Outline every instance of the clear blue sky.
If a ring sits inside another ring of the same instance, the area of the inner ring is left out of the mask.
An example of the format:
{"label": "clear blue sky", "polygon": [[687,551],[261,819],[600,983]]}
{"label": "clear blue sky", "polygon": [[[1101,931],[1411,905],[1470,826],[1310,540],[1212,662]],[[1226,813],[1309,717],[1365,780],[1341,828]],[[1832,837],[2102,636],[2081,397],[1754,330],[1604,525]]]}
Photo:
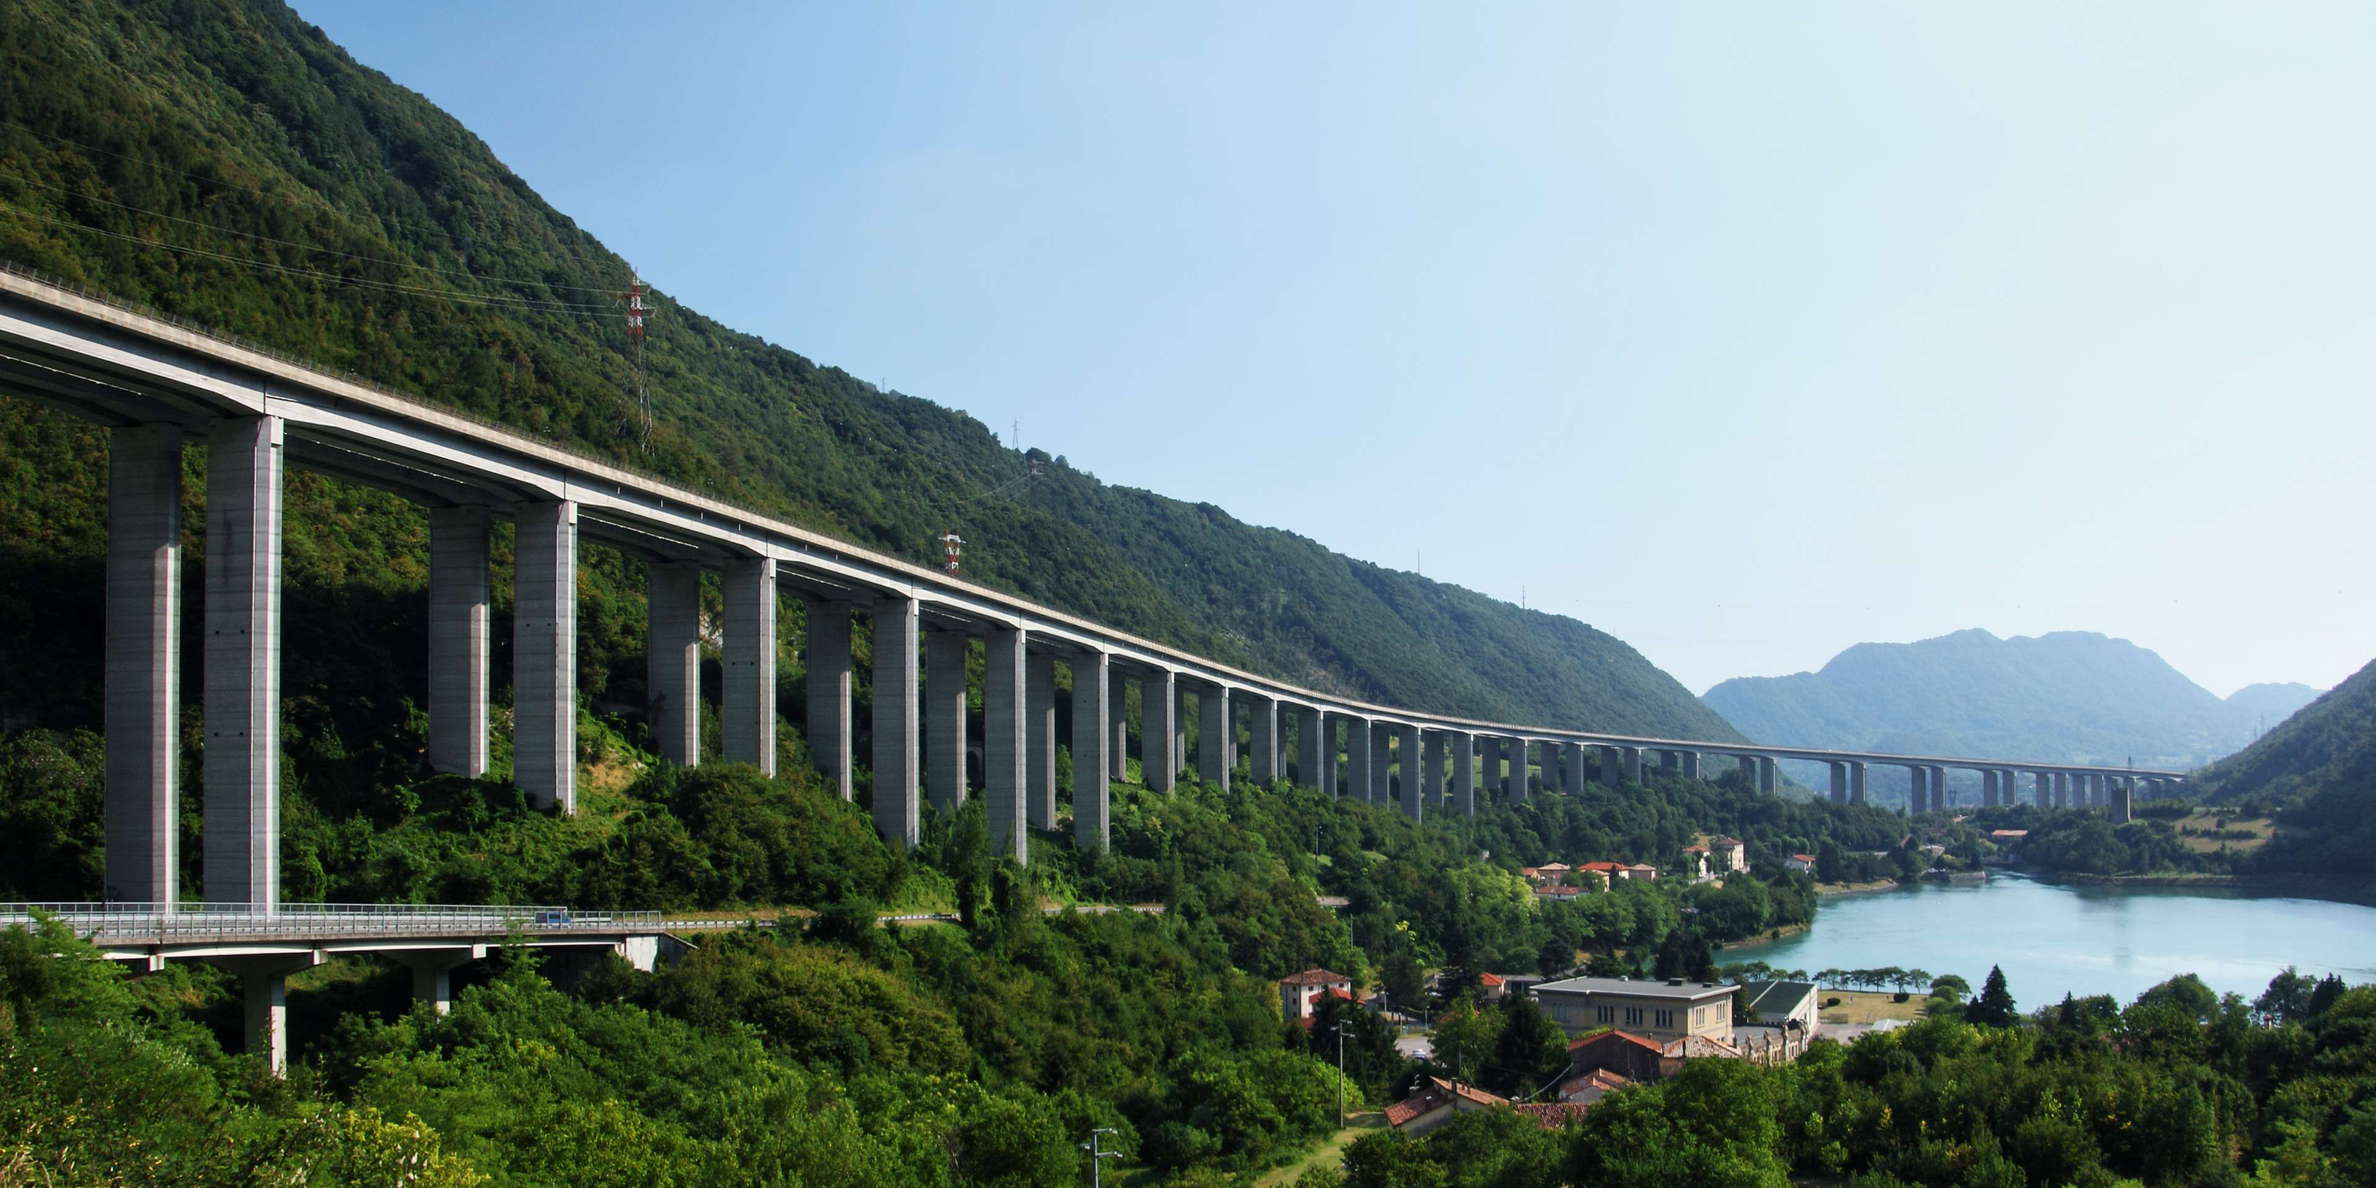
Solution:
{"label": "clear blue sky", "polygon": [[976,416],[1115,482],[1218,505],[1352,554],[1587,620],[1631,642],[1697,692],[1725,677],[1811,669],[1846,645],[1984,627],[2001,634],[2097,629],[2150,646],[2218,694],[2261,679],[2333,684],[2375,655],[2376,510],[2376,157],[2367,150],[2376,8],[2365,5],[1383,5],[466,3],[300,0],[297,7],[355,54],[458,115],[531,184],[683,301],[740,328]]}

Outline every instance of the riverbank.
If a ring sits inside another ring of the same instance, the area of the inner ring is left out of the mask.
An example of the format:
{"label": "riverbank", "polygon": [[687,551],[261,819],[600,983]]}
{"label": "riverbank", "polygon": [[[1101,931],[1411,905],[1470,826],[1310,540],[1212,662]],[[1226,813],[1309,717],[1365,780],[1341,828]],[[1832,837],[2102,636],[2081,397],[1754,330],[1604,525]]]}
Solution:
{"label": "riverbank", "polygon": [[1819,897],[1833,897],[1866,894],[1882,891],[1892,891],[1898,889],[1901,885],[1894,878],[1855,883],[1817,884],[1816,891]]}
{"label": "riverbank", "polygon": [[2376,884],[2367,880],[2303,874],[2257,874],[2241,875],[2189,872],[2123,875],[2105,875],[2059,871],[2027,866],[2015,867],[2025,876],[2045,883],[2130,890],[2164,889],[2191,892],[2224,892],[2241,895],[2311,899],[2376,907]]}

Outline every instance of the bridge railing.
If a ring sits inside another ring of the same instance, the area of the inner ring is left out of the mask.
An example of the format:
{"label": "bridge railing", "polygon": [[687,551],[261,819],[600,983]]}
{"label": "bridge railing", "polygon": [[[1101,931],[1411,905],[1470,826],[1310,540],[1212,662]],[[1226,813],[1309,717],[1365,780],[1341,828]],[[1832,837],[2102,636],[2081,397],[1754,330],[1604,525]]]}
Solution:
{"label": "bridge railing", "polygon": [[41,902],[37,903],[0,903],[0,928],[31,923],[36,913],[56,917],[79,935],[100,940],[154,940],[159,943],[266,937],[319,938],[342,936],[494,935],[516,931],[533,935],[661,930],[662,913],[655,911],[588,912],[559,905],[448,905],[285,903],[266,910],[247,904],[196,902],[174,904],[168,911],[153,903]]}

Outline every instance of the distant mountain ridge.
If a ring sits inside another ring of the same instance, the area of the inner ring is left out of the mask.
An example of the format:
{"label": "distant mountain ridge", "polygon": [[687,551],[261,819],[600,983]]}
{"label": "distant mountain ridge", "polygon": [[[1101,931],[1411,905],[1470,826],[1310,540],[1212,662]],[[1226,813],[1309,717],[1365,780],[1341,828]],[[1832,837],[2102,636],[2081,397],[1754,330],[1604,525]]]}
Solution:
{"label": "distant mountain ridge", "polygon": [[1773,744],[2193,768],[2246,746],[2256,733],[2319,695],[2299,684],[2252,684],[2225,701],[2190,680],[2149,649],[2101,633],[2070,631],[2004,639],[1978,628],[1911,643],[1860,643],[1841,652],[1816,673],[1728,679],[1707,691],[1702,700],[1755,740]]}

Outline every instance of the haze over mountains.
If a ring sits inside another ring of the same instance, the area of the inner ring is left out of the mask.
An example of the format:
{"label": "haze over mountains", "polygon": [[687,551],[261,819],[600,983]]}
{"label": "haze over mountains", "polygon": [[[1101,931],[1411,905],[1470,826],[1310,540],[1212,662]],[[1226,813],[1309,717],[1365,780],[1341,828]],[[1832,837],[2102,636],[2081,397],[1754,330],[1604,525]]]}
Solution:
{"label": "haze over mountains", "polygon": [[1758,742],[1929,754],[2020,757],[2042,760],[2192,768],[2235,751],[2319,695],[2300,684],[2255,684],[2222,699],[2188,679],[2148,648],[2097,633],[2077,631],[2001,639],[1982,629],[1971,629],[1912,643],[1860,643],[1838,654],[1818,672],[1726,680],[1707,691],[1702,700]]}

